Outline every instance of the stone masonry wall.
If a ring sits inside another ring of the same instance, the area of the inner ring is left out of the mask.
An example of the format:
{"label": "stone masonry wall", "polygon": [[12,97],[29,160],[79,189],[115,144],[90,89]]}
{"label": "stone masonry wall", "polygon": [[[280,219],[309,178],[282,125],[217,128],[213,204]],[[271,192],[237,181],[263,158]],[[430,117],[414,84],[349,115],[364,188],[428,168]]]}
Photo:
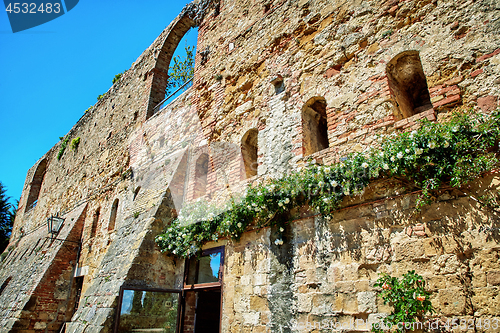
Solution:
{"label": "stone masonry wall", "polygon": [[[66,149],[61,159],[57,158],[62,142],[54,146],[28,171],[7,255],[0,268],[0,283],[10,279],[0,294],[0,319],[7,331],[56,332],[64,321],[68,332],[111,332],[119,289],[123,285],[180,288],[184,261],[161,255],[153,239],[177,215],[181,206],[199,199],[223,203],[250,184],[294,170],[308,159],[330,165],[349,152],[361,152],[378,144],[379,137],[416,128],[419,119],[445,121],[453,111],[468,109],[487,113],[499,106],[500,40],[500,7],[498,1],[446,0],[358,0],[330,1],[322,0],[218,1],[198,0],[187,6],[96,104],[82,117],[66,136],[70,140],[81,137],[77,150]],[[471,318],[498,316],[498,227],[496,218],[458,192],[445,193],[419,215],[412,214],[413,195],[398,196],[401,185],[388,180],[370,186],[364,197],[345,201],[346,207],[327,222],[303,209],[302,219],[292,222],[284,247],[275,247],[272,230],[246,233],[240,243],[227,242],[226,253],[222,332],[288,330],[292,319],[302,323],[329,320],[343,322],[357,318],[374,318],[389,310],[376,300],[372,283],[380,271],[400,275],[410,267],[427,276],[435,293],[432,300],[441,316]],[[163,109],[155,108],[164,97],[169,62],[180,39],[190,27],[200,25],[193,87]],[[417,54],[426,83],[430,104],[417,107],[409,117],[395,96],[406,87],[396,87],[386,68],[397,56],[410,51]],[[325,101],[328,147],[305,157],[304,105],[317,100]],[[64,227],[58,237],[66,241],[81,215],[80,250],[76,264],[76,250],[70,253],[46,242],[46,218],[57,213],[66,218]],[[44,276],[66,291],[71,270],[85,276],[79,307],[71,318],[69,301],[53,290],[42,296],[48,301],[34,305],[29,301],[47,285]],[[257,175],[246,179],[240,148],[246,133],[257,130]],[[197,160],[207,154],[209,159],[207,176],[197,173]],[[40,186],[37,205],[29,208],[30,194]],[[485,178],[484,185],[496,189],[497,179]],[[111,223],[115,200],[119,200],[115,224]],[[56,315],[39,309],[56,305]],[[37,183],[44,169],[43,183]]]}

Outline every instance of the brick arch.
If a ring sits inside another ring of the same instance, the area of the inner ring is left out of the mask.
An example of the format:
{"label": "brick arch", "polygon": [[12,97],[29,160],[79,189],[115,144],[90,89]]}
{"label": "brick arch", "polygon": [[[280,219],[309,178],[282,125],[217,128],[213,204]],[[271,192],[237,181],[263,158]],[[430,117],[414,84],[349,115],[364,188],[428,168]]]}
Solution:
{"label": "brick arch", "polygon": [[30,185],[30,189],[26,205],[25,211],[29,211],[30,209],[34,208],[38,200],[40,192],[42,186],[46,171],[47,165],[47,159],[43,159],[38,165],[34,174]]}
{"label": "brick arch", "polygon": [[187,32],[192,28],[197,26],[196,21],[190,17],[188,13],[183,11],[172,23],[162,44],[153,69],[153,75],[146,119],[153,115],[156,110],[154,109],[165,97],[165,92],[168,80],[168,69],[174,53],[179,43]]}

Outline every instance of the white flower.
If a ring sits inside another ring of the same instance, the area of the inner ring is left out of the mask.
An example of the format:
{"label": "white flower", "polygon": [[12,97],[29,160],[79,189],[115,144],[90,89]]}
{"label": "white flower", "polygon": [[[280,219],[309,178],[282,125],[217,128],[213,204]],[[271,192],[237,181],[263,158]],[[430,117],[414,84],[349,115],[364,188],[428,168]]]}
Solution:
{"label": "white flower", "polygon": [[273,214],[271,212],[268,216],[268,218],[274,217],[273,216]]}
{"label": "white flower", "polygon": [[389,159],[393,162],[395,161],[395,157],[393,156]]}
{"label": "white flower", "polygon": [[256,203],[252,203],[252,206],[255,207],[257,206]]}
{"label": "white flower", "polygon": [[364,162],[362,165],[363,168],[368,168],[369,164],[368,166],[368,163]]}
{"label": "white flower", "polygon": [[428,143],[428,147],[431,149],[434,149],[436,147],[436,143],[433,141],[432,141]]}
{"label": "white flower", "polygon": [[181,236],[184,238],[186,238],[187,235],[185,233]]}
{"label": "white flower", "polygon": [[297,170],[297,172],[301,172],[302,168],[303,167],[298,167]]}
{"label": "white flower", "polygon": [[444,146],[444,148],[448,148],[450,144],[449,143],[448,141],[445,141]]}
{"label": "white flower", "polygon": [[238,228],[241,228],[242,226],[241,222],[240,221],[237,225]]}
{"label": "white flower", "polygon": [[249,204],[247,207],[248,209],[252,209],[252,208]]}
{"label": "white flower", "polygon": [[291,193],[293,195],[297,194],[296,193],[295,190],[292,190]]}
{"label": "white flower", "polygon": [[389,168],[388,164],[384,164],[383,167],[385,170],[388,170]]}
{"label": "white flower", "polygon": [[278,202],[278,204],[281,208],[283,205],[283,203],[281,202],[282,201]]}
{"label": "white flower", "polygon": [[281,226],[279,230],[281,231],[279,232],[281,232],[285,231],[284,230],[283,226],[282,228]]}
{"label": "white flower", "polygon": [[421,155],[423,153],[423,149],[421,148],[417,148],[415,151],[415,152],[417,155]]}
{"label": "white flower", "polygon": [[171,249],[172,248],[172,244],[171,243],[168,247],[168,249]]}
{"label": "white flower", "polygon": [[452,132],[456,132],[460,129],[459,128],[458,126],[454,126],[452,129]]}
{"label": "white flower", "polygon": [[175,254],[178,252],[175,250],[173,250],[172,253]]}
{"label": "white flower", "polygon": [[345,190],[344,188],[344,195],[348,196],[349,194],[350,196],[350,191],[347,187]]}
{"label": "white flower", "polygon": [[404,155],[403,154],[402,152],[398,152],[397,157],[398,159],[402,159]]}
{"label": "white flower", "polygon": [[259,191],[257,194],[259,196],[263,194]]}
{"label": "white flower", "polygon": [[288,204],[290,202],[289,198],[287,198],[284,200],[285,204]]}
{"label": "white flower", "polygon": [[323,187],[324,183],[323,181],[320,181],[318,184],[319,187]]}
{"label": "white flower", "polygon": [[337,188],[338,184],[335,180],[331,182],[330,181],[331,186],[335,188],[336,186]]}
{"label": "white flower", "polygon": [[277,239],[276,241],[275,239],[275,245],[278,245],[279,246],[283,244],[283,241],[281,239]]}
{"label": "white flower", "polygon": [[384,157],[384,152],[382,152],[378,155],[381,157]]}
{"label": "white flower", "polygon": [[407,154],[410,153],[410,149],[405,149],[405,151]]}
{"label": "white flower", "polygon": [[328,198],[323,198],[323,200],[326,204],[329,200]]}
{"label": "white flower", "polygon": [[261,206],[262,211],[263,210],[267,208],[263,205],[264,206]]}
{"label": "white flower", "polygon": [[325,173],[328,173],[332,170],[328,167],[326,167],[324,170]]}

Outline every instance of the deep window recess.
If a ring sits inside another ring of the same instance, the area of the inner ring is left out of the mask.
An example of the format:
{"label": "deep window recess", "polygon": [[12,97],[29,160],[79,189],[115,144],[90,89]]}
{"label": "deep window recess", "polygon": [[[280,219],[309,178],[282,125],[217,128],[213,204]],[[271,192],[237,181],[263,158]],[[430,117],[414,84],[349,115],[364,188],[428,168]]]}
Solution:
{"label": "deep window recess", "polygon": [[397,104],[398,114],[395,115],[399,119],[407,118],[432,108],[432,105],[426,79],[418,52],[416,51],[406,51],[397,55],[387,64],[386,71],[390,89]]}
{"label": "deep window recess", "polygon": [[119,199],[115,199],[112,206],[109,224],[108,227],[108,231],[113,231],[115,227],[116,220],[119,203]]}
{"label": "deep window recess", "polygon": [[46,171],[47,163],[46,158],[39,163],[39,164],[36,170],[31,183],[30,190],[26,206],[26,212],[34,208],[37,204],[40,192],[45,175]]}
{"label": "deep window recess", "polygon": [[313,97],[306,103],[302,109],[303,146],[304,152],[304,157],[329,147],[328,136],[327,114],[326,113],[327,104],[325,98],[319,97]]}
{"label": "deep window recess", "polygon": [[241,150],[244,164],[245,172],[245,178],[249,178],[257,175],[258,165],[257,161],[258,153],[258,129],[251,129],[243,136],[241,146]]}
{"label": "deep window recess", "polygon": [[100,214],[100,208],[98,208],[95,212],[94,214],[93,221],[91,228],[91,232],[90,237],[91,239],[95,237]]}
{"label": "deep window recess", "polygon": [[193,198],[195,199],[203,196],[206,194],[209,159],[208,154],[203,154],[196,160],[195,171],[195,175],[194,194]]}
{"label": "deep window recess", "polygon": [[120,291],[118,306],[117,317],[115,325],[115,332],[151,332],[174,333],[179,332],[180,296],[180,290],[122,287]]}

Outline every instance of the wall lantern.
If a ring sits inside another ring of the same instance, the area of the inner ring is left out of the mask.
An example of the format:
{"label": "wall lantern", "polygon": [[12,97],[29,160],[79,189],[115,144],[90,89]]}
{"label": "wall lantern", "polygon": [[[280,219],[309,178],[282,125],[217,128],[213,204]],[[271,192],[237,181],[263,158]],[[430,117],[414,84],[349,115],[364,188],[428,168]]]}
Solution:
{"label": "wall lantern", "polygon": [[48,228],[48,232],[53,235],[57,235],[59,232],[63,224],[64,220],[65,219],[57,216],[52,216],[47,219]]}

